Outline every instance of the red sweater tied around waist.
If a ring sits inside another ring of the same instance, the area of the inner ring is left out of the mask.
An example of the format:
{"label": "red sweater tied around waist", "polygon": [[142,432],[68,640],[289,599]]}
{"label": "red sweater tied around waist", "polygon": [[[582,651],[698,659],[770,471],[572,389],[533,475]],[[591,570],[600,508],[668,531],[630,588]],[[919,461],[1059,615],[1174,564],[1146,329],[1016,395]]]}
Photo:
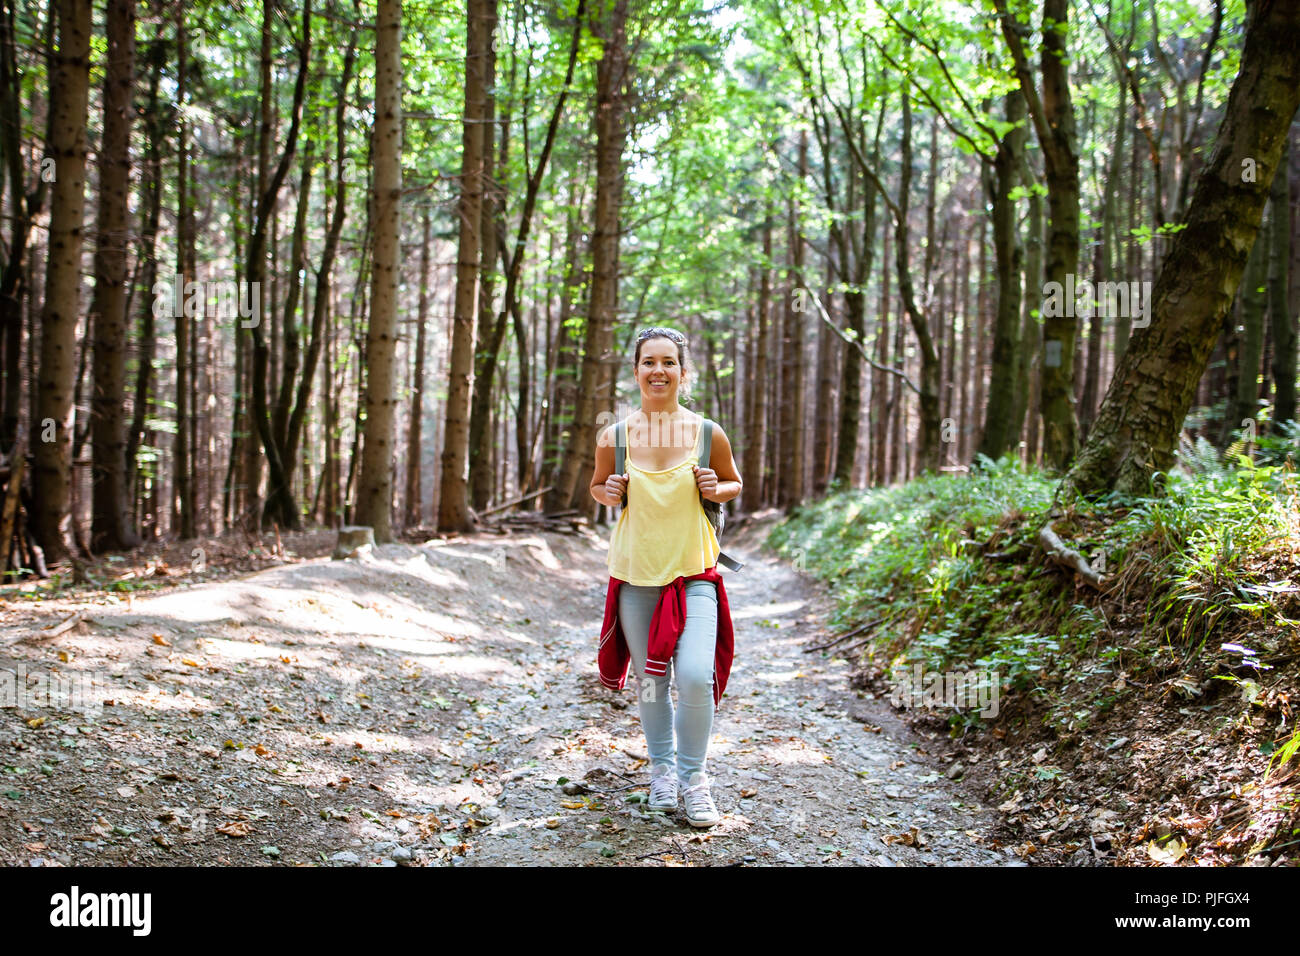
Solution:
{"label": "red sweater tied around waist", "polygon": [[[716,708],[725,689],[734,653],[734,634],[727,597],[721,576],[715,566],[690,577],[679,576],[661,588],[659,598],[651,619],[646,666],[646,676],[662,676],[667,673],[667,664],[672,658],[686,619],[685,581],[704,580],[716,583],[718,607],[713,680],[714,703]],[[618,615],[618,590],[623,581],[610,576],[598,652],[599,675],[603,684],[612,689],[622,689],[625,685],[630,655]]]}

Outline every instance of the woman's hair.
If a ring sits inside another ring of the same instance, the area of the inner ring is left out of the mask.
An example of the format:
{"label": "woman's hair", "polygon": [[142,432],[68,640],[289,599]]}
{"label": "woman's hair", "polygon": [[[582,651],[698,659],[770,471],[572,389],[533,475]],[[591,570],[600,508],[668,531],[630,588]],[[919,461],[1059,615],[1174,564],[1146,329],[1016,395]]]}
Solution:
{"label": "woman's hair", "polygon": [[694,381],[695,369],[689,358],[688,344],[684,335],[676,330],[664,327],[652,327],[641,330],[637,335],[635,342],[634,369],[638,368],[639,364],[642,344],[652,338],[668,338],[677,348],[682,380],[679,386],[678,399],[682,404],[688,404],[692,401],[688,385]]}

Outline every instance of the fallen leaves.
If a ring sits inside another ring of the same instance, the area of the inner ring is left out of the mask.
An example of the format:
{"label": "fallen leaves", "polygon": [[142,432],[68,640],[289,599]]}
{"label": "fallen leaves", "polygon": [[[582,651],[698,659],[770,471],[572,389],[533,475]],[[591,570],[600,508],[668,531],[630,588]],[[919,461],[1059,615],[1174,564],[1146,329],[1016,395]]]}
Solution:
{"label": "fallen leaves", "polygon": [[252,826],[251,822],[240,820],[233,820],[216,827],[216,831],[230,837],[234,838],[247,836],[251,832]]}
{"label": "fallen leaves", "polygon": [[887,845],[899,844],[910,847],[920,847],[925,845],[925,840],[918,827],[912,826],[905,832],[898,834],[887,834],[882,836],[882,841]]}
{"label": "fallen leaves", "polygon": [[1175,863],[1187,855],[1188,849],[1186,844],[1180,836],[1179,838],[1167,841],[1163,846],[1159,845],[1157,840],[1153,839],[1146,844],[1146,849],[1149,857],[1156,862],[1167,865]]}

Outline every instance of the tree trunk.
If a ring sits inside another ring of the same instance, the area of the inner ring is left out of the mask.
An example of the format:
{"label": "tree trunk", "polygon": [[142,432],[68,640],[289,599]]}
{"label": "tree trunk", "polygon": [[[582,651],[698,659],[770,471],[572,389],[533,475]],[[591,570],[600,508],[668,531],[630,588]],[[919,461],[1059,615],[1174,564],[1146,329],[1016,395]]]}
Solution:
{"label": "tree trunk", "polygon": [[1264,341],[1265,312],[1267,307],[1268,233],[1262,228],[1257,234],[1243,273],[1238,294],[1240,298],[1240,334],[1237,341],[1235,387],[1224,430],[1225,442],[1230,433],[1256,423],[1258,414],[1259,379]]}
{"label": "tree trunk", "polygon": [[1287,133],[1300,101],[1300,14],[1292,4],[1262,1],[1251,8],[1241,61],[1212,153],[1199,178],[1187,212],[1186,227],[1177,233],[1154,285],[1148,327],[1137,330],[1119,364],[1090,439],[1057,493],[1066,502],[1081,494],[1111,490],[1134,494],[1147,493],[1154,472],[1165,472],[1173,464],[1176,439],[1255,240],[1273,175],[1277,171]]}
{"label": "tree trunk", "polygon": [[[804,462],[802,450],[802,421],[805,406],[802,401],[803,311],[796,311],[796,295],[811,296],[812,290],[798,290],[793,279],[784,310],[783,349],[786,359],[782,367],[782,391],[785,398],[781,409],[779,458],[785,465],[778,497],[778,506],[788,509],[798,504],[802,497],[801,480]],[[799,222],[800,211],[797,202],[792,198],[788,201],[787,234],[788,255],[792,266],[792,275],[802,275],[804,261],[803,242]],[[799,176],[801,183],[807,176],[807,135],[802,132],[799,144]],[[803,308],[811,310],[812,306],[804,302]]]}
{"label": "tree trunk", "polygon": [[[942,393],[947,406],[942,417],[950,419],[955,433],[949,443],[946,465],[957,466],[969,459],[969,447],[976,436],[975,422],[983,407],[982,386],[978,371],[981,366],[984,317],[988,298],[987,285],[987,222],[981,216],[974,267],[976,275],[973,307],[970,297],[972,261],[969,242],[954,242],[949,254],[955,261],[947,282],[947,308],[941,308],[941,327],[947,328],[946,385]],[[957,347],[957,316],[962,318],[960,353]],[[949,233],[946,225],[938,251],[941,255]]]}
{"label": "tree trunk", "polygon": [[[814,497],[819,499],[824,496],[831,477],[835,399],[834,387],[835,383],[836,351],[837,336],[822,323],[818,323],[817,342],[817,387],[814,420],[812,491]],[[833,274],[828,261],[824,297],[824,305],[827,315],[833,316],[834,304],[834,295],[830,290],[833,283]],[[730,381],[734,389],[735,381],[734,375]]]}
{"label": "tree trunk", "polygon": [[[901,378],[891,375],[894,380],[891,386],[890,415],[887,426],[890,430],[889,483],[899,480],[906,480],[906,458],[905,454],[906,438],[906,404],[904,400],[904,385]],[[900,301],[895,326],[893,352],[898,369],[907,370],[905,310]]]}
{"label": "tree trunk", "polygon": [[397,301],[402,260],[400,244],[401,226],[400,208],[402,181],[402,131],[401,0],[378,0],[376,28],[376,91],[373,159],[374,179],[374,247],[370,318],[367,326],[366,353],[366,416],[361,470],[356,501],[358,523],[372,527],[376,543],[392,542],[393,463],[395,456]]}
{"label": "tree trunk", "polygon": [[429,288],[431,245],[431,218],[427,205],[422,212],[422,232],[416,343],[410,415],[407,439],[408,465],[406,480],[406,525],[413,527],[422,524],[421,462],[422,456],[422,428],[424,409],[426,330],[429,308]]}
{"label": "tree trunk", "polygon": [[911,181],[911,117],[910,94],[904,90],[903,99],[902,142],[900,158],[901,166],[898,207],[895,218],[895,250],[900,295],[918,341],[921,367],[920,430],[918,445],[918,468],[922,471],[938,472],[940,455],[940,430],[939,393],[940,364],[931,333],[928,316],[922,312],[916,301],[911,277],[908,218]]}
{"label": "tree trunk", "polygon": [[[879,369],[873,369],[872,397],[874,424],[871,437],[874,448],[874,464],[872,470],[872,482],[881,487],[889,482],[888,465],[889,428],[892,406],[891,390],[896,376],[889,375]],[[891,366],[890,349],[890,280],[892,272],[890,260],[889,231],[885,228],[882,235],[882,242],[879,321],[876,339],[877,363],[881,368]]]}
{"label": "tree trunk", "polygon": [[1044,292],[1049,299],[1043,303],[1044,346],[1041,370],[1041,401],[1045,464],[1063,472],[1076,455],[1077,423],[1073,392],[1073,370],[1078,325],[1073,302],[1059,302],[1077,267],[1079,240],[1078,150],[1074,114],[1068,76],[1068,34],[1069,0],[1043,0],[1041,61],[1042,93],[1035,87],[1023,48],[1022,35],[1028,28],[1008,15],[1005,0],[995,0],[1004,33],[1016,64],[1016,70],[1043,153],[1049,212],[1049,233]]}
{"label": "tree trunk", "polygon": [[[286,472],[282,449],[275,436],[269,415],[267,389],[269,349],[262,325],[266,313],[259,313],[249,326],[252,336],[251,374],[252,394],[251,417],[259,435],[270,478],[266,505],[260,524],[264,528],[269,519],[277,515],[281,527],[294,530],[301,529],[301,521],[290,484],[291,474]],[[260,302],[265,273],[268,223],[277,202],[278,194],[293,158],[300,129],[310,50],[311,0],[307,0],[303,8],[302,41],[298,51],[298,72],[293,95],[290,127],[284,152],[259,197],[254,228],[249,245],[246,271],[252,297],[257,296]],[[256,488],[248,488],[250,500],[256,500]],[[264,91],[264,96],[272,95],[269,86]]]}
{"label": "tree trunk", "polygon": [[576,412],[578,364],[578,334],[569,327],[582,282],[584,270],[579,238],[582,232],[575,178],[570,187],[567,205],[570,211],[567,215],[565,249],[565,271],[556,331],[557,341],[556,371],[552,388],[555,406],[551,411],[546,446],[550,491],[544,500],[546,510],[555,511],[568,507],[568,494],[559,492],[559,479],[563,464],[563,453],[571,433]]}
{"label": "tree trunk", "polygon": [[[862,355],[856,347],[849,346],[843,349],[843,364],[841,378],[842,395],[839,418],[839,431],[834,478],[841,488],[852,487],[859,437],[862,397]],[[859,285],[846,290],[844,295],[847,331],[857,344],[865,342],[865,289]],[[870,197],[867,201],[867,216],[874,219],[874,202]]]}
{"label": "tree trunk", "polygon": [[[175,314],[176,362],[176,430],[173,465],[175,489],[172,499],[172,528],[183,540],[195,537],[193,449],[191,445],[189,423],[192,412],[190,403],[192,368],[190,361],[193,316],[185,304]],[[198,281],[195,272],[195,234],[189,165],[189,128],[184,111],[188,82],[188,37],[183,5],[177,3],[176,22],[177,66],[177,102],[180,106],[177,119],[177,149],[178,155],[176,224],[177,242],[176,270],[178,287],[174,294],[182,301],[189,299],[185,294],[187,284]]]}
{"label": "tree trunk", "polygon": [[284,444],[284,468],[291,475],[296,467],[306,415],[310,406],[315,372],[327,334],[326,320],[333,283],[333,269],[347,209],[346,122],[347,89],[355,62],[356,37],[352,33],[345,53],[342,74],[338,86],[335,114],[336,135],[334,204],[316,277],[310,336]]}
{"label": "tree trunk", "polygon": [[59,49],[51,56],[50,137],[48,152],[55,159],[44,304],[40,319],[41,341],[38,388],[32,438],[34,446],[32,530],[49,563],[78,559],[71,533],[72,458],[70,453],[75,421],[73,394],[76,382],[76,332],[81,311],[79,297],[83,231],[91,17],[90,0],[57,0]]}
{"label": "tree trunk", "polygon": [[[50,178],[45,175],[47,163],[55,162],[53,154],[47,154],[38,170],[33,191],[27,193],[22,159],[22,88],[17,66],[12,5],[6,2],[0,9],[0,151],[7,167],[10,198],[8,213],[12,218],[12,230],[8,248],[0,248],[0,256],[4,256],[0,277],[0,372],[3,376],[3,391],[0,395],[0,448],[10,449],[16,440],[22,401],[22,369],[23,307],[29,302],[31,258],[29,254],[35,221],[44,205]],[[44,36],[46,49],[53,49],[53,34],[56,17],[55,4],[47,7]],[[53,125],[58,114],[57,110],[47,110],[45,138],[48,144],[53,142]]]}
{"label": "tree trunk", "polygon": [[134,0],[109,0],[106,15],[107,48],[103,97],[103,138],[99,154],[100,181],[95,262],[95,289],[90,312],[93,341],[93,377],[91,416],[93,464],[91,548],[96,552],[133,548],[141,542],[130,523],[123,415],[125,410],[125,352],[127,341],[127,269],[129,153],[135,49]]}
{"label": "tree trunk", "polygon": [[[1028,201],[1021,315],[1020,347],[1015,368],[1016,387],[1012,434],[1015,443],[1024,431],[1027,450],[1026,462],[1036,462],[1037,433],[1039,417],[1037,411],[1037,385],[1041,355],[1041,337],[1040,318],[1037,314],[1041,302],[1043,246],[1042,239],[1042,202],[1039,193],[1031,191]],[[1035,183],[1027,160],[1021,164],[1021,183],[1028,188]]]}
{"label": "tree trunk", "polygon": [[453,318],[452,352],[445,420],[438,511],[438,531],[466,531],[472,528],[466,471],[469,453],[469,423],[475,350],[475,320],[477,315],[480,241],[485,162],[483,121],[486,109],[486,72],[491,40],[487,25],[491,14],[488,0],[468,0],[461,189],[458,205],[459,232],[457,273]]}
{"label": "tree trunk", "polygon": [[[146,48],[145,58],[150,70],[148,101],[144,112],[145,160],[141,169],[143,197],[142,205],[141,250],[143,273],[139,334],[137,338],[137,373],[134,396],[133,418],[127,437],[125,461],[136,482],[132,512],[137,522],[141,521],[138,505],[144,494],[143,484],[144,470],[137,465],[139,448],[142,440],[154,444],[154,432],[146,429],[146,420],[155,416],[151,415],[154,384],[153,361],[156,349],[156,340],[153,290],[158,274],[157,241],[161,216],[162,178],[161,161],[161,142],[164,135],[159,90],[166,54],[166,46],[162,38],[163,21],[159,19],[154,40]],[[156,527],[157,516],[146,509],[144,520],[150,540]],[[155,473],[150,484],[156,490],[160,477]]]}
{"label": "tree trunk", "polygon": [[759,266],[760,274],[756,319],[757,339],[755,362],[752,369],[754,392],[746,428],[744,464],[747,490],[742,489],[745,511],[752,512],[759,510],[766,502],[764,491],[767,387],[768,379],[768,342],[767,321],[770,299],[770,265],[772,248],[771,233],[771,207],[766,210],[763,228],[763,255]]}
{"label": "tree trunk", "polygon": [[[1127,87],[1122,81],[1122,77],[1117,76],[1119,91],[1119,101],[1116,116],[1116,129],[1115,144],[1108,166],[1105,200],[1103,207],[1103,241],[1106,251],[1103,258],[1106,270],[1105,279],[1117,282],[1121,269],[1120,255],[1122,248],[1120,233],[1119,199],[1124,161],[1127,149],[1127,130],[1129,123],[1127,112]],[[1113,317],[1113,362],[1118,363],[1119,357],[1128,346],[1130,317]],[[1135,192],[1130,184],[1129,201],[1131,206],[1135,201]],[[1113,368],[1107,383],[1114,378]]]}
{"label": "tree trunk", "polygon": [[[1095,300],[1088,323],[1087,345],[1083,384],[1079,401],[1078,418],[1080,440],[1085,440],[1094,418],[1099,395],[1103,338],[1104,304]],[[1094,275],[1099,277],[1105,275],[1104,242],[1099,242],[1094,253]]]}
{"label": "tree trunk", "polygon": [[470,504],[476,512],[484,510],[493,496],[493,442],[492,419],[495,374],[504,337],[506,312],[497,320],[493,307],[497,254],[498,206],[504,203],[502,188],[508,149],[507,125],[503,130],[496,176],[489,174],[495,145],[496,121],[496,58],[493,41],[497,24],[497,0],[486,0],[483,11],[486,21],[483,28],[488,39],[484,48],[484,95],[482,128],[483,186],[480,204],[478,314],[468,438],[468,475]]}
{"label": "tree trunk", "polygon": [[1291,258],[1290,237],[1291,225],[1288,152],[1285,143],[1282,156],[1270,190],[1270,258],[1268,280],[1269,308],[1273,345],[1272,377],[1275,388],[1273,422],[1296,421],[1297,335],[1288,302],[1288,287]]}
{"label": "tree trunk", "polygon": [[[507,318],[512,319],[518,357],[520,365],[515,422],[515,439],[520,488],[525,484],[525,470],[530,465],[528,428],[532,385],[528,358],[531,354],[520,301],[524,257],[541,186],[558,133],[560,121],[570,89],[578,57],[582,22],[586,8],[585,0],[580,0],[573,19],[574,27],[564,84],[556,99],[536,168],[528,172],[524,200],[512,254],[506,251],[503,217],[498,209],[490,221],[485,211],[484,220],[483,281],[486,292],[481,298],[480,332],[490,331],[481,344],[476,372],[470,427],[470,477],[472,496],[476,509],[486,505],[489,479],[486,473],[480,478],[476,454],[484,457],[491,446],[491,433],[486,424],[491,388],[499,360]],[[491,271],[488,264],[499,252],[507,279],[500,313],[491,321]],[[506,139],[503,132],[502,154],[499,167],[503,179],[507,162]],[[488,114],[493,113],[493,102],[489,97]],[[491,15],[495,24],[496,11],[494,0]]]}
{"label": "tree trunk", "polygon": [[[282,452],[286,474],[292,480],[294,465],[286,454],[290,419],[301,358],[298,312],[299,299],[304,297],[302,277],[307,272],[306,239],[307,214],[311,197],[314,144],[309,144],[304,154],[291,245],[288,286],[283,315],[281,369],[276,397],[272,411],[272,433]],[[307,304],[304,300],[302,313],[306,314]]]}
{"label": "tree trunk", "polygon": [[589,314],[575,420],[570,431],[570,441],[558,480],[563,502],[585,511],[590,500],[579,480],[581,474],[589,471],[594,458],[597,430],[596,413],[611,397],[597,392],[607,380],[602,368],[608,362],[617,310],[618,276],[619,220],[624,178],[623,153],[627,135],[625,119],[628,91],[629,53],[625,31],[629,0],[616,0],[608,16],[592,23],[592,32],[602,43],[602,55],[597,65],[596,114],[596,190]]}

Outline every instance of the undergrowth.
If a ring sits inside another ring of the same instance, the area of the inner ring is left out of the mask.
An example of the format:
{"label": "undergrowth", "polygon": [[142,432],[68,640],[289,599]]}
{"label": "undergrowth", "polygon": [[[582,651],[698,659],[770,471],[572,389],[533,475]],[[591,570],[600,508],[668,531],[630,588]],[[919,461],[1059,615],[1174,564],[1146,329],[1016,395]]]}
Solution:
{"label": "undergrowth", "polygon": [[[832,627],[837,633],[868,624],[855,641],[827,651],[861,658],[899,682],[919,664],[928,673],[983,671],[995,673],[1002,695],[1041,704],[1042,719],[1063,735],[1082,730],[1116,703],[1125,678],[1161,677],[1200,664],[1225,681],[1259,680],[1267,667],[1263,661],[1300,635],[1296,595],[1289,571],[1300,548],[1300,519],[1291,435],[1285,432],[1263,456],[1240,452],[1225,462],[1207,445],[1196,445],[1184,468],[1167,476],[1165,496],[1149,498],[1107,496],[1079,506],[1053,523],[1057,532],[1104,574],[1104,594],[1077,586],[1066,573],[1044,562],[1035,537],[1047,519],[1056,479],[1006,457],[996,462],[981,458],[969,476],[926,476],[898,487],[840,492],[796,510],[773,530],[767,542],[795,566],[828,582],[838,600]],[[951,732],[962,733],[981,719],[973,707],[949,707]],[[1170,689],[1189,697],[1202,693],[1196,683],[1174,673]],[[1090,695],[1081,703],[1079,692],[1065,693],[1071,684],[1085,684]],[[1113,622],[1119,607],[1143,611]]]}

